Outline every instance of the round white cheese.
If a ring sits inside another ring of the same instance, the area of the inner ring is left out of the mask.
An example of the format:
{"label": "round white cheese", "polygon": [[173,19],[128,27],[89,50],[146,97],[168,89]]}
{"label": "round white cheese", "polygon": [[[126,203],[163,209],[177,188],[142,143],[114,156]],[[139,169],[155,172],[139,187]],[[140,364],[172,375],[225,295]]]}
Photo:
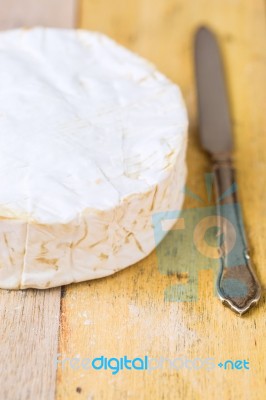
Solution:
{"label": "round white cheese", "polygon": [[0,33],[0,283],[0,287],[9,289],[46,288],[102,277],[113,273],[134,263],[148,255],[155,248],[154,229],[152,222],[153,212],[181,209],[183,198],[183,187],[186,175],[185,157],[187,137],[187,115],[179,88],[156,70],[151,64],[122,47],[102,34],[87,31],[36,28],[31,30],[13,30]]}

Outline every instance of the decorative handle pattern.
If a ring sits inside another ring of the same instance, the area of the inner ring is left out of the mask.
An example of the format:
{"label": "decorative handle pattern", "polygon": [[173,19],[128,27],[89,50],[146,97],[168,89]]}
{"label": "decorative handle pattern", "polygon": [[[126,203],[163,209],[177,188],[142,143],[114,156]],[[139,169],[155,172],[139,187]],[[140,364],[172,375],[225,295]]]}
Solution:
{"label": "decorative handle pattern", "polygon": [[232,161],[229,154],[221,154],[213,156],[213,166],[215,181],[215,185],[217,204],[217,212],[221,233],[219,237],[221,256],[220,260],[221,264],[217,282],[217,292],[222,302],[239,314],[245,313],[250,307],[258,302],[261,294],[261,288],[252,266],[249,254],[242,216],[238,201],[235,180],[235,173],[233,168]]}

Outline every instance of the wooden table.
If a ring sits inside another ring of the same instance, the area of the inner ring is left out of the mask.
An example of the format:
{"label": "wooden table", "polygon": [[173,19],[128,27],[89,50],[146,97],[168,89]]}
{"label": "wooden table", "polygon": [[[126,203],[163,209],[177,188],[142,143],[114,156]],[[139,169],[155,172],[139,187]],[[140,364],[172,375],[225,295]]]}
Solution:
{"label": "wooden table", "polygon": [[[217,32],[223,53],[231,102],[235,139],[235,158],[241,202],[255,267],[263,286],[263,294],[259,306],[241,318],[222,306],[214,295],[212,262],[199,271],[198,300],[188,302],[164,301],[165,288],[187,282],[187,274],[164,275],[159,272],[157,259],[154,253],[141,262],[111,277],[69,286],[62,289],[58,352],[65,357],[94,357],[102,355],[107,357],[136,356],[164,357],[172,359],[183,356],[189,359],[200,358],[214,358],[216,362],[241,359],[250,360],[250,370],[225,369],[217,367],[213,370],[165,369],[152,371],[123,371],[113,376],[110,371],[74,370],[69,367],[57,371],[56,400],[79,399],[90,400],[129,399],[138,400],[187,399],[264,400],[266,396],[266,345],[265,338],[266,326],[265,303],[266,265],[266,64],[266,2],[262,0],[96,0],[80,0],[78,27],[104,32],[122,44],[150,60],[164,73],[181,87],[188,108],[190,123],[188,157],[188,186],[190,190],[205,200],[201,206],[208,205],[204,176],[210,169],[208,158],[200,149],[198,140],[193,63],[193,35],[198,25],[207,24]],[[56,288],[54,299],[46,302],[48,309],[41,322],[51,328],[40,331],[47,336],[47,353],[51,358],[56,351],[50,332],[58,328],[51,321],[59,314],[60,299]],[[29,389],[30,399],[38,398],[53,398],[52,391],[45,397],[45,384],[40,376],[38,397]],[[194,198],[187,196],[184,207],[188,210],[196,210],[200,203]],[[23,366],[27,362],[22,358],[16,361]],[[52,377],[46,380],[53,389]],[[38,358],[35,367],[38,372]],[[17,399],[27,398],[18,395]],[[197,257],[193,261],[197,266]]]}

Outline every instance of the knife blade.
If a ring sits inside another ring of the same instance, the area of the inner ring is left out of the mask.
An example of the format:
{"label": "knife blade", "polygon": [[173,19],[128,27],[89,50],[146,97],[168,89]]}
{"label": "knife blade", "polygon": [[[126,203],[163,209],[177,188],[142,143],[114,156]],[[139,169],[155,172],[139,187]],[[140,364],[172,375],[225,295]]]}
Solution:
{"label": "knife blade", "polygon": [[235,171],[233,165],[232,155],[233,149],[233,135],[228,98],[221,55],[215,35],[207,27],[201,27],[196,31],[194,52],[199,122],[199,133],[201,145],[209,154],[212,161],[216,196],[217,224],[220,229],[219,239],[220,259],[220,269],[217,279],[216,289],[220,300],[234,311],[241,315],[258,302],[261,294],[261,287],[253,269],[249,253],[240,206],[236,189]]}

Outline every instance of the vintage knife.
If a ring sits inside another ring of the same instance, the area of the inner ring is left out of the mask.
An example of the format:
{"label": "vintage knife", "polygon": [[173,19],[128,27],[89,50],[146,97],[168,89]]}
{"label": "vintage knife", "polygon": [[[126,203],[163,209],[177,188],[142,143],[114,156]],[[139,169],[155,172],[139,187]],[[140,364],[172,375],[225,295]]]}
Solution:
{"label": "vintage knife", "polygon": [[241,315],[258,302],[261,292],[261,288],[253,269],[248,250],[243,223],[236,190],[235,175],[232,158],[233,145],[232,134],[232,129],[222,63],[217,41],[213,33],[207,27],[202,27],[197,30],[195,41],[195,63],[198,103],[198,108],[200,132],[200,139],[202,146],[211,156],[213,167],[217,207],[217,221],[221,231],[219,236],[220,258],[220,270],[217,281],[217,289],[218,295],[222,302]]}

